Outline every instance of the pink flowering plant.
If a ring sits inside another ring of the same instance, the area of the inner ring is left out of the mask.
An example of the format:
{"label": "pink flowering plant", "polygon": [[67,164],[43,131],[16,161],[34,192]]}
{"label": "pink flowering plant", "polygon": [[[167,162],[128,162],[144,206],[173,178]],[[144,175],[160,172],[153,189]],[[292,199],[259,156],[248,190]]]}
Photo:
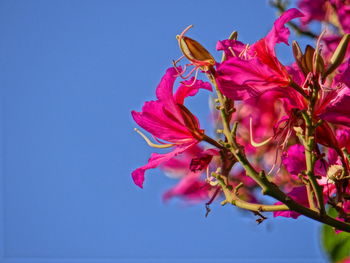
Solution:
{"label": "pink flowering plant", "polygon": [[[179,197],[191,202],[205,202],[208,213],[210,203],[220,200],[222,205],[232,205],[254,213],[259,224],[266,219],[266,213],[272,213],[274,217],[289,217],[295,219],[302,215],[320,222],[329,227],[327,235],[345,235],[350,232],[350,47],[350,0],[300,0],[297,8],[287,9],[284,1],[271,2],[281,13],[266,36],[254,43],[244,43],[238,40],[238,32],[233,32],[227,39],[219,40],[215,49],[223,55],[219,61],[197,41],[187,36],[192,26],[188,27],[176,37],[182,56],[167,69],[156,90],[156,100],[146,102],[140,112],[133,111],[132,116],[136,123],[151,135],[153,139],[136,129],[150,146],[169,150],[164,153],[153,153],[147,163],[132,172],[132,177],[136,185],[142,188],[147,170],[159,167],[168,175],[178,179],[178,184],[164,194],[164,200]],[[211,123],[216,131],[213,135],[201,128],[200,122],[185,103],[187,97],[194,96],[199,92],[205,92],[214,97],[211,104]],[[276,55],[275,48],[278,43],[289,45],[295,61],[288,65],[283,64]],[[312,40],[303,51],[296,40],[290,41],[290,30],[288,25],[298,33]],[[322,23],[322,32],[312,32],[309,24],[316,21]],[[269,196],[277,201],[269,204],[263,196]],[[346,260],[334,256],[333,260]]]}

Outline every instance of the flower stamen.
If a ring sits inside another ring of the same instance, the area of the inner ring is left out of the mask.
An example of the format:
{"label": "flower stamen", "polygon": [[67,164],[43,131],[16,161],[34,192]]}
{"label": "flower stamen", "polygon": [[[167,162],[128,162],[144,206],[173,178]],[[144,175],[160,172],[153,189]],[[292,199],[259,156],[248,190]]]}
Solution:
{"label": "flower stamen", "polygon": [[169,148],[175,146],[175,144],[156,144],[150,141],[150,139],[139,130],[136,128],[133,129],[145,140],[148,145],[154,148],[158,148],[162,149],[165,148]]}
{"label": "flower stamen", "polygon": [[273,137],[273,136],[270,137],[263,141],[259,143],[255,142],[255,140],[253,138],[252,120],[252,117],[250,117],[249,127],[250,131],[250,142],[252,146],[256,147],[260,147],[265,145],[271,141]]}
{"label": "flower stamen", "polygon": [[[195,71],[196,69],[195,74],[193,81],[190,85],[184,84],[184,85],[188,87],[192,87],[195,83],[197,80],[199,69],[200,68],[194,69]],[[193,71],[193,70],[192,70],[191,75]]]}
{"label": "flower stamen", "polygon": [[237,56],[234,51],[232,47],[228,47],[228,48],[233,56],[233,57],[237,57]]}

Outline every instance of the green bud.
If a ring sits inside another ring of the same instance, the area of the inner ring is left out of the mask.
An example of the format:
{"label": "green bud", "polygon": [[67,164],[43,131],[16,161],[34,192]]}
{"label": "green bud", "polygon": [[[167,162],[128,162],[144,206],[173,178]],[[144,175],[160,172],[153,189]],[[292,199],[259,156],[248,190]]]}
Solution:
{"label": "green bud", "polygon": [[350,34],[345,34],[342,38],[336,49],[333,54],[330,60],[330,65],[327,70],[325,74],[325,76],[326,76],[332,73],[336,68],[340,66],[344,59],[347,49],[350,39]]}
{"label": "green bud", "polygon": [[303,54],[299,45],[296,41],[293,41],[292,44],[292,48],[294,57],[296,62],[299,67],[303,72],[305,74],[307,74],[304,70],[302,66],[302,62]]}

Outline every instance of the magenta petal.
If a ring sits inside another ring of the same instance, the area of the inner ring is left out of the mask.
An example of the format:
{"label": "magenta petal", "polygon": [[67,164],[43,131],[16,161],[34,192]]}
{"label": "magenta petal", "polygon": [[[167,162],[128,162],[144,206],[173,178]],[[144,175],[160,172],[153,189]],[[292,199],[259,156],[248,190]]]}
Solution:
{"label": "magenta petal", "polygon": [[227,58],[231,58],[232,57],[237,56],[246,48],[246,44],[243,43],[239,41],[235,40],[225,39],[227,40],[219,41],[217,42],[216,49],[220,51],[224,51]]}
{"label": "magenta petal", "polygon": [[[296,187],[292,189],[292,191],[287,195],[290,197],[295,201],[300,204],[304,206],[309,207],[309,205],[307,195],[307,191],[305,186],[299,186],[301,187]],[[286,211],[277,211],[273,213],[275,218],[276,217],[279,216],[291,218],[295,219],[299,217],[301,215],[300,214],[294,211],[288,210]],[[277,205],[283,204],[280,202],[278,202],[274,204]]]}
{"label": "magenta petal", "polygon": [[166,201],[176,196],[188,199],[194,201],[199,201],[204,199],[208,197],[208,192],[211,186],[203,181],[200,181],[199,178],[202,174],[197,172],[198,173],[191,173],[187,174],[184,178],[182,178],[180,182],[174,187],[165,192],[163,196],[164,201]]}
{"label": "magenta petal", "polygon": [[163,102],[167,101],[170,99],[168,98],[173,98],[173,87],[178,74],[174,67],[173,67],[166,69],[166,72],[162,78],[156,90],[156,95],[159,100]]}
{"label": "magenta petal", "polygon": [[253,58],[249,60],[244,60],[236,57],[232,57],[217,67],[217,78],[219,87],[223,94],[232,99],[237,100],[244,100],[252,97],[256,97],[265,92],[273,89],[276,90],[282,90],[286,88],[281,88],[289,83],[285,79],[276,73],[276,71],[267,65],[262,63],[259,59]]}
{"label": "magenta petal", "polygon": [[[156,90],[156,95],[157,97],[168,111],[172,113],[177,119],[182,120],[182,117],[175,102],[173,94],[173,87],[178,74],[174,67],[172,67],[167,69],[165,74],[162,78]],[[179,70],[181,70],[180,67]]]}
{"label": "magenta petal", "polygon": [[[227,60],[217,66],[216,78],[218,82],[218,85],[223,94],[232,99],[237,100],[244,100],[249,98],[258,96],[263,93],[271,90],[288,92],[288,86],[290,82],[290,78],[286,69],[278,60],[275,54],[274,48],[277,43],[283,42],[288,44],[289,30],[284,24],[292,19],[303,15],[298,9],[290,9],[284,13],[276,20],[272,29],[265,38],[263,38],[254,44],[242,56],[232,56]],[[218,48],[226,50],[231,43],[227,42],[219,42]]]}
{"label": "magenta petal", "polygon": [[340,73],[336,75],[335,79],[335,83],[341,83],[345,84],[349,89],[350,87],[350,58],[349,60],[341,65],[338,69],[338,70]]}
{"label": "magenta petal", "polygon": [[[274,217],[280,216],[290,218],[297,219],[300,215],[300,214],[294,211],[288,210],[286,211],[276,211],[273,213]],[[280,202],[276,202],[278,203],[275,203],[275,205],[279,205],[283,203]]]}
{"label": "magenta petal", "polygon": [[285,26],[286,23],[295,18],[304,16],[304,14],[297,9],[293,8],[286,11],[276,20],[272,29],[265,38],[268,46],[271,50],[273,50],[275,45],[282,42],[288,45],[288,40],[290,33],[289,29]]}
{"label": "magenta petal", "polygon": [[211,87],[210,83],[199,80],[197,79],[193,84],[194,78],[193,76],[190,80],[185,81],[181,82],[181,84],[174,95],[175,100],[177,104],[182,104],[184,103],[184,99],[189,96],[193,96],[197,94],[200,88],[201,89],[205,89],[211,91],[212,91],[212,87]]}
{"label": "magenta petal", "polygon": [[321,118],[331,123],[344,125],[348,127],[350,127],[350,90],[348,87],[344,87],[339,93],[330,103],[330,105],[326,108],[324,113],[320,115]]}
{"label": "magenta petal", "polygon": [[[282,162],[285,167],[292,177],[296,180],[298,179],[298,174],[302,173],[301,172],[306,170],[305,151],[304,146],[300,144],[295,144],[289,148],[287,152],[283,154],[282,158]],[[317,160],[315,164],[315,174],[316,174],[320,176],[325,176],[326,174],[325,165],[319,160]]]}
{"label": "magenta petal", "polygon": [[289,173],[296,179],[298,178],[298,174],[302,172],[304,170],[306,170],[305,153],[304,145],[296,144],[289,148],[287,152],[283,154],[282,161],[283,164]]}
{"label": "magenta petal", "polygon": [[325,19],[326,12],[326,8],[325,7],[326,1],[324,0],[300,0],[298,4],[298,8],[302,10],[305,15],[301,20],[302,24],[305,25],[309,23],[310,21],[315,20],[321,21]]}
{"label": "magenta petal", "polygon": [[174,117],[170,118],[168,114],[164,111],[164,107],[160,101],[150,101],[145,103],[143,107],[141,112],[132,111],[132,115],[136,123],[149,132],[155,136],[161,139],[168,141],[173,142],[181,140],[185,140],[193,137],[186,127],[179,120]]}
{"label": "magenta petal", "polygon": [[338,18],[344,32],[346,33],[350,33],[350,4],[343,1],[335,1],[337,12]]}
{"label": "magenta petal", "polygon": [[183,144],[178,146],[172,151],[168,153],[164,154],[153,153],[149,159],[147,164],[139,168],[138,168],[132,172],[132,177],[134,181],[135,184],[141,188],[143,188],[144,176],[146,170],[155,168],[159,166],[160,164],[169,160],[179,154],[180,154],[198,142],[193,142],[189,144]]}

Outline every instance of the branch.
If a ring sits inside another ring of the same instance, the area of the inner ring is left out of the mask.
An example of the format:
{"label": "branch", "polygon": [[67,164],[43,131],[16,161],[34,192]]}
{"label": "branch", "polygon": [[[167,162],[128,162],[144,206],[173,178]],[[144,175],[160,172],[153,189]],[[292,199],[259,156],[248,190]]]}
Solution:
{"label": "branch", "polygon": [[[220,104],[220,112],[224,130],[223,132],[228,142],[228,148],[234,156],[236,160],[240,163],[245,170],[247,175],[251,177],[262,189],[262,194],[270,196],[283,203],[290,209],[303,215],[320,222],[327,224],[340,230],[345,231],[350,233],[350,224],[340,221],[331,217],[326,214],[322,214],[300,204],[296,202],[279,189],[274,183],[270,182],[263,171],[257,172],[247,159],[240,145],[239,146],[232,134],[231,130],[226,114],[226,110],[224,106],[224,97],[220,91],[213,73],[208,73],[208,77],[214,86],[216,90]],[[230,186],[226,185],[230,191]]]}

